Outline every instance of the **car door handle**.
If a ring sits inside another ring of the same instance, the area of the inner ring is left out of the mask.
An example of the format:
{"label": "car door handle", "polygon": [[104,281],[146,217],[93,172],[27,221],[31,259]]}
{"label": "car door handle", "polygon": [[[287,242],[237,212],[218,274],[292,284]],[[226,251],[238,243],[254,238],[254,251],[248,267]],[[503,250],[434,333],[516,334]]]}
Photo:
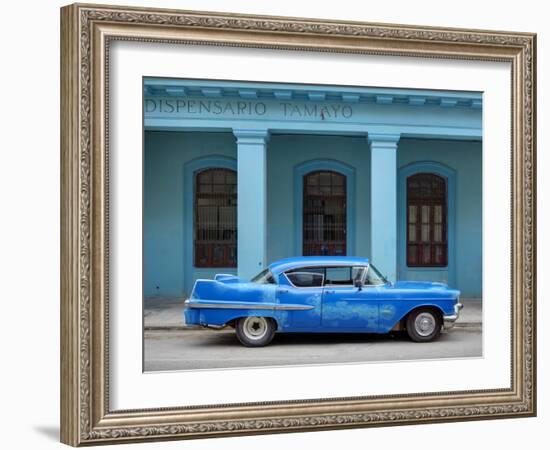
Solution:
{"label": "car door handle", "polygon": [[286,289],[279,289],[278,292],[282,294],[288,293],[288,290]]}
{"label": "car door handle", "polygon": [[333,290],[328,290],[326,291],[325,292],[325,293],[329,294],[333,294],[336,292]]}

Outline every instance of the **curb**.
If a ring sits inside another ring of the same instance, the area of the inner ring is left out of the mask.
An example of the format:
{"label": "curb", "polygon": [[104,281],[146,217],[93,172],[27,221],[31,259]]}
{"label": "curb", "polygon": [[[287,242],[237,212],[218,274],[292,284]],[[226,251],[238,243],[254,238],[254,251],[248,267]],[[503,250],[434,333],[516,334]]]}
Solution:
{"label": "curb", "polygon": [[[179,326],[145,326],[143,330],[146,331],[173,331],[196,330],[206,330],[206,328],[199,326],[191,326],[183,325]],[[458,328],[463,329],[482,329],[482,322],[469,322],[467,323],[455,323],[453,327],[446,331],[451,331]],[[212,331],[224,331],[223,329],[221,330],[209,330]]]}
{"label": "curb", "polygon": [[206,329],[200,326],[176,325],[174,326],[146,326],[142,329],[145,331],[163,331],[163,330],[167,331],[188,330],[201,330]]}
{"label": "curb", "polygon": [[455,323],[453,327],[454,328],[480,328],[482,327],[482,323],[480,322],[464,322],[460,323]]}

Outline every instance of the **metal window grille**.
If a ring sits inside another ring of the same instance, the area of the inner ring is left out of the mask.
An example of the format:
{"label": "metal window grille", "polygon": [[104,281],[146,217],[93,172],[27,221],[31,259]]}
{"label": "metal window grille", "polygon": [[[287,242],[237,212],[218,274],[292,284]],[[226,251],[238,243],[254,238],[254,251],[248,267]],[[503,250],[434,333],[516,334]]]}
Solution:
{"label": "metal window grille", "polygon": [[194,219],[194,266],[203,268],[212,267],[237,267],[237,174],[234,170],[219,168],[211,168],[196,173],[195,184]]}
{"label": "metal window grille", "polygon": [[407,178],[407,265],[411,267],[442,267],[447,266],[448,260],[447,228],[447,183],[445,178],[431,173],[418,173]]}
{"label": "metal window grille", "polygon": [[332,171],[315,171],[305,175],[303,185],[303,255],[329,255],[333,256],[346,255],[346,223],[347,219],[346,210],[346,176]]}

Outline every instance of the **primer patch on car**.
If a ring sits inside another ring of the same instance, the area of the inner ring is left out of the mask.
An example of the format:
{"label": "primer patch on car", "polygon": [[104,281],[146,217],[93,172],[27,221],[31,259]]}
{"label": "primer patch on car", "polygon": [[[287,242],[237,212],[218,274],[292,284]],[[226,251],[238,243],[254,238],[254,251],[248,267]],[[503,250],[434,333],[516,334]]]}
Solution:
{"label": "primer patch on car", "polygon": [[378,306],[363,303],[347,301],[337,301],[332,303],[323,304],[322,318],[323,324],[330,326],[336,326],[341,325],[343,326],[347,323],[362,323],[366,325],[366,327],[375,326],[378,319]]}
{"label": "primer patch on car", "polygon": [[391,319],[395,316],[396,312],[396,309],[394,305],[384,304],[386,305],[381,305],[379,310],[381,318],[385,320],[387,320]]}

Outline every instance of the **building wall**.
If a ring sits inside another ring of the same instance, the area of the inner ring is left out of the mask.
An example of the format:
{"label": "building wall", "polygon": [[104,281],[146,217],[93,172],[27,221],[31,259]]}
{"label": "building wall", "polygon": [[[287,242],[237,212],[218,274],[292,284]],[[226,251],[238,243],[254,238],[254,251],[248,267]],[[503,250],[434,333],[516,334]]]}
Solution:
{"label": "building wall", "polygon": [[[185,178],[185,164],[208,155],[216,155],[237,159],[235,139],[232,133],[184,132],[146,132],[144,150],[144,197],[143,220],[143,287],[145,296],[181,296],[188,290],[184,284],[186,265],[185,257],[186,233],[192,233],[192,229],[186,231],[185,226],[186,217],[184,192]],[[221,269],[194,269],[190,278],[211,277]],[[223,272],[235,273],[236,269],[224,269]]]}
{"label": "building wall", "polygon": [[[194,279],[211,276],[220,272],[236,273],[235,269],[191,269],[191,274],[184,275],[189,266],[185,250],[186,238],[193,231],[186,223],[188,212],[185,199],[185,165],[198,158],[214,155],[236,158],[236,145],[234,136],[230,133],[182,132],[145,132],[144,208],[144,296],[160,296],[183,295],[188,292]],[[355,220],[348,225],[356,230],[354,249],[348,249],[348,254],[369,255],[369,245],[370,201],[368,175],[370,169],[367,142],[364,137],[293,135],[273,135],[268,144],[267,156],[268,210],[267,243],[267,258],[269,263],[278,259],[296,255],[294,216],[294,167],[304,162],[314,160],[334,160],[356,168],[355,186],[358,201],[355,206]]]}
{"label": "building wall", "polygon": [[481,142],[408,139],[401,139],[398,148],[398,167],[402,168],[412,163],[420,161],[428,161],[440,163],[454,170],[456,174],[456,194],[455,217],[456,228],[455,239],[455,265],[454,272],[449,279],[449,274],[444,271],[425,269],[411,271],[402,266],[400,273],[403,279],[424,279],[449,281],[461,290],[463,296],[472,297],[481,297],[482,291],[482,155]]}
{"label": "building wall", "polygon": [[[191,165],[199,158],[215,155],[226,159],[237,159],[236,138],[230,133],[188,132],[145,132],[144,195],[144,296],[179,296],[187,294],[195,278],[210,277],[219,272],[235,273],[236,269],[193,269],[185,246],[192,233],[192,219],[188,218],[189,204],[185,191],[186,181],[185,167]],[[334,160],[355,168],[355,216],[348,229],[354,230],[354,248],[348,248],[348,255],[370,256],[370,157],[366,137],[306,135],[272,135],[267,147],[267,263],[297,254],[295,235],[295,189],[294,170],[296,166],[312,160]],[[481,296],[481,144],[477,142],[437,141],[414,139],[401,139],[397,150],[398,169],[418,161],[432,161],[448,166],[456,172],[456,245],[454,285],[466,296]],[[449,281],[449,274],[439,271],[410,271],[402,267],[401,278]]]}
{"label": "building wall", "polygon": [[294,168],[302,163],[315,160],[333,160],[355,168],[355,206],[355,220],[349,224],[350,216],[348,205],[348,230],[355,230],[354,248],[347,248],[347,255],[368,255],[370,250],[369,230],[370,226],[370,188],[369,184],[370,160],[366,137],[307,135],[273,135],[268,145],[267,159],[268,175],[267,203],[268,207],[268,239],[267,260],[271,262],[286,257],[297,256],[297,252],[302,250],[296,248],[294,215],[296,198],[295,189]]}

